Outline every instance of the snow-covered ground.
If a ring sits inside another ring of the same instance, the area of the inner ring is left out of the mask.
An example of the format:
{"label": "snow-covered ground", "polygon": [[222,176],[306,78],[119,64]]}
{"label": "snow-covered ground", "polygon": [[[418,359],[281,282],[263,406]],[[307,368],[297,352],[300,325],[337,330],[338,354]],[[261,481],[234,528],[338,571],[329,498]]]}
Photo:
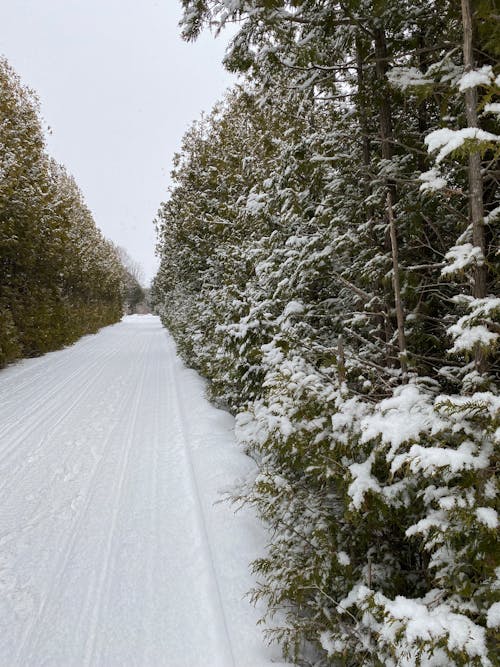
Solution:
{"label": "snow-covered ground", "polygon": [[132,316],[66,349],[12,366],[0,372],[0,663],[1,667],[102,665],[108,667],[144,666],[191,667],[265,667],[277,656],[266,645],[256,622],[260,615],[243,596],[253,584],[247,563],[264,550],[265,536],[256,518],[247,511],[236,514],[226,503],[214,505],[220,492],[249,471],[253,464],[234,446],[231,416],[212,407],[203,396],[203,382],[177,358],[173,342],[155,316]]}

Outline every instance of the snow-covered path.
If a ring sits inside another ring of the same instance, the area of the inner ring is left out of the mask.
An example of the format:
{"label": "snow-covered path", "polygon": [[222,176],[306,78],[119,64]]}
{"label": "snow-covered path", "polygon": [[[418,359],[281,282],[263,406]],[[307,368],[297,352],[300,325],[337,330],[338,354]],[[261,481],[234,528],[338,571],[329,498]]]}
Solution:
{"label": "snow-covered path", "polygon": [[260,614],[242,597],[252,584],[247,563],[261,552],[264,537],[260,525],[248,512],[235,515],[227,504],[214,505],[220,491],[252,467],[232,442],[232,417],[210,406],[203,396],[203,383],[194,372],[187,370],[176,356],[174,344],[155,316],[134,316],[83,339],[70,348],[0,370],[0,666],[75,666],[259,667],[271,664],[272,653],[255,624]]}

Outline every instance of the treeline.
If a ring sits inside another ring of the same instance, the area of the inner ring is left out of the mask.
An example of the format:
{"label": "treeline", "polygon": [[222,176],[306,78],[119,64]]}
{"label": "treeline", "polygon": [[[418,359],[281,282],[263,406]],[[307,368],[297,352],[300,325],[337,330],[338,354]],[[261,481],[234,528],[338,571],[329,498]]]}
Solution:
{"label": "treeline", "polygon": [[125,307],[127,314],[134,314],[150,312],[148,297],[149,290],[142,287],[144,280],[144,276],[142,268],[139,263],[132,259],[126,250],[120,246],[116,246],[118,254],[125,271],[124,280],[124,295]]}
{"label": "treeline", "polygon": [[271,529],[269,551],[253,564],[258,584],[252,596],[266,600],[270,617],[279,612],[270,634],[299,665],[497,666],[500,618],[497,486],[500,405],[497,348],[499,334],[498,259],[494,230],[499,218],[499,23],[493,0],[429,1],[215,0],[184,0],[183,36],[194,39],[205,25],[239,27],[225,58],[229,69],[244,74],[243,84],[187,133],[173,172],[174,186],[157,219],[161,266],[153,286],[153,297],[184,358],[208,378],[213,398],[237,415],[237,437],[258,464],[258,475],[236,493],[236,500],[255,505]]}
{"label": "treeline", "polygon": [[99,231],[73,178],[46,153],[37,100],[33,93],[23,85],[5,59],[0,59],[0,367],[17,358],[36,355],[58,348],[119,319],[123,312],[124,282],[125,274],[116,249]]}

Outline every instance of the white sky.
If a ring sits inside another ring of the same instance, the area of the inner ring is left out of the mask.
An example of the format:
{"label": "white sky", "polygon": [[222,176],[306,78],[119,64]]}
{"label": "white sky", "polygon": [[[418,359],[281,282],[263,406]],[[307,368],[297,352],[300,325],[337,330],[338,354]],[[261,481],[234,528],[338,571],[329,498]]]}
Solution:
{"label": "white sky", "polygon": [[140,263],[148,281],[155,272],[153,219],[161,201],[166,199],[172,158],[187,127],[203,110],[208,111],[234,80],[221,65],[227,39],[204,33],[198,42],[186,44],[179,37],[180,2],[176,0],[0,0],[0,49],[25,83],[34,89],[40,97],[45,124],[51,127],[52,135],[47,137],[48,151],[74,175],[99,226],[107,237],[126,248],[131,256]]}

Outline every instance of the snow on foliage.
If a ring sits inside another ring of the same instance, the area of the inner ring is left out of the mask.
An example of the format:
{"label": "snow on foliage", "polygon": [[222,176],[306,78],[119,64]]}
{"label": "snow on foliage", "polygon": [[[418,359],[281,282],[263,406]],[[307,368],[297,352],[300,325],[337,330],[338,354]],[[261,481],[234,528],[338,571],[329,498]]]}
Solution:
{"label": "snow on foliage", "polygon": [[500,114],[500,103],[486,103],[484,107],[484,112],[493,114],[498,115]]}
{"label": "snow on foliage", "polygon": [[446,253],[445,258],[449,263],[441,271],[442,276],[452,275],[465,269],[469,268],[474,265],[484,263],[484,258],[480,248],[469,243],[454,246]]}
{"label": "snow on foliage", "polygon": [[496,510],[490,507],[480,507],[476,509],[476,515],[478,520],[480,521],[493,531],[498,527],[498,516]]}
{"label": "snow on foliage", "polygon": [[500,627],[500,602],[496,602],[488,609],[487,620],[487,628],[495,628]]}
{"label": "snow on foliage", "polygon": [[462,651],[472,658],[479,658],[482,666],[489,667],[493,665],[487,656],[485,630],[463,615],[454,613],[448,604],[439,604],[429,609],[428,604],[398,596],[393,600],[389,600],[380,594],[375,594],[374,603],[382,607],[386,615],[386,623],[380,628],[382,640],[396,645],[397,654],[401,657],[412,655],[416,665],[417,651],[414,647],[422,642],[433,642],[437,643],[443,640],[449,652]]}
{"label": "snow on foliage", "polygon": [[367,491],[380,492],[381,488],[376,478],[372,476],[371,471],[374,460],[373,454],[367,460],[360,464],[354,463],[350,465],[348,469],[353,479],[347,490],[348,494],[352,500],[352,507],[359,510],[364,502]]}
{"label": "snow on foliage", "polygon": [[435,168],[423,173],[419,176],[419,180],[423,182],[420,188],[421,191],[429,191],[433,192],[441,189],[447,186],[447,182],[436,168]]}
{"label": "snow on foliage", "polygon": [[428,134],[424,139],[430,153],[437,152],[436,159],[436,163],[440,163],[443,159],[463,146],[466,141],[473,141],[490,143],[494,144],[500,141],[500,136],[477,128],[469,127],[459,130],[454,130],[447,128],[436,130]]}
{"label": "snow on foliage", "polygon": [[390,445],[388,457],[391,459],[402,443],[418,439],[422,432],[433,432],[441,427],[442,423],[433,411],[433,398],[414,384],[397,388],[393,396],[382,401],[378,404],[375,411],[369,416],[364,418],[361,423],[362,436],[360,441],[364,442],[374,439],[380,438],[382,442]]}
{"label": "snow on foliage", "polygon": [[472,350],[478,346],[482,346],[483,348],[493,350],[498,339],[499,334],[495,331],[491,331],[487,323],[494,327],[494,320],[498,319],[500,311],[500,298],[488,297],[481,299],[468,298],[464,296],[460,296],[456,300],[457,303],[464,305],[467,309],[468,313],[459,318],[457,322],[448,328],[448,332],[451,336],[454,342],[453,346],[450,350],[451,353],[458,353]]}
{"label": "snow on foliage", "polygon": [[449,352],[456,353],[473,350],[476,346],[482,346],[489,347],[498,340],[498,333],[489,331],[487,327],[483,325],[479,325],[463,328],[463,319],[448,329],[454,339],[454,343]]}
{"label": "snow on foliage", "polygon": [[[205,24],[218,29],[229,23],[238,27],[225,59],[228,67],[243,74],[242,85],[186,136],[170,200],[163,205],[158,218],[161,266],[152,291],[185,359],[209,378],[210,397],[235,413],[238,445],[258,462],[258,474],[235,491],[235,501],[254,505],[270,530],[269,550],[253,563],[256,581],[252,599],[266,603],[270,639],[280,641],[285,654],[300,665],[357,665],[485,667],[491,663],[496,639],[486,616],[495,602],[498,563],[494,529],[495,465],[500,436],[497,399],[499,302],[495,295],[495,251],[491,241],[497,206],[495,194],[498,134],[493,113],[480,114],[477,127],[464,127],[466,98],[478,94],[478,111],[493,103],[494,82],[469,88],[490,70],[466,79],[463,55],[456,45],[461,3],[375,3],[360,10],[356,3],[211,1],[184,0],[183,33],[194,38]],[[469,178],[472,156],[480,165],[482,203],[472,221]]]}
{"label": "snow on foliage", "polygon": [[58,164],[46,154],[36,96],[24,86],[5,60],[0,58],[0,367],[19,357],[37,355],[73,342],[83,334],[96,331],[99,327],[115,322],[122,316],[123,269],[114,247],[101,235],[73,178]]}
{"label": "snow on foliage", "polygon": [[404,91],[411,88],[424,85],[428,85],[433,83],[432,79],[426,78],[419,69],[412,67],[399,67],[391,69],[388,73],[387,77],[391,85]]}
{"label": "snow on foliage", "polygon": [[460,92],[463,92],[469,88],[473,88],[479,86],[487,86],[491,84],[494,78],[492,66],[490,65],[486,65],[479,69],[470,71],[463,74],[459,82],[459,88]]}

